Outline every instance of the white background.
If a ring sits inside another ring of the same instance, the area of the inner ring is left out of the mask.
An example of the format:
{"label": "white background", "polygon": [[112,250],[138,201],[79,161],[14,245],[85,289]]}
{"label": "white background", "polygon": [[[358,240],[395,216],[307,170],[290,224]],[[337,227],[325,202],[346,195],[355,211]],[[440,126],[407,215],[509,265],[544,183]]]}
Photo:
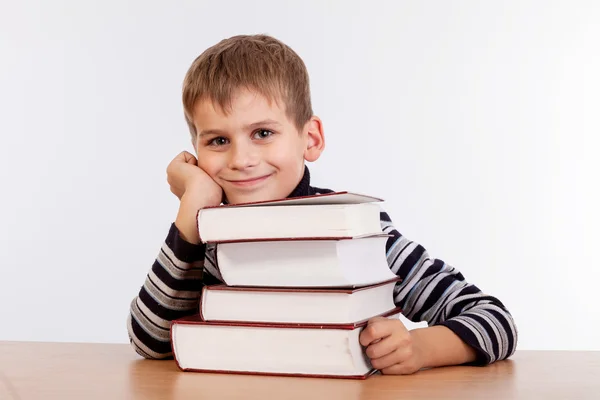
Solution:
{"label": "white background", "polygon": [[600,312],[597,307],[599,264],[595,250],[599,237],[598,151],[600,128],[600,3],[593,1],[476,1],[302,2],[126,1],[38,1],[0,2],[0,340],[127,342],[125,322],[130,300],[136,295],[177,212],[177,199],[169,192],[164,173],[169,160],[182,150],[192,151],[180,101],[181,81],[192,60],[207,47],[224,38],[241,33],[269,33],[288,43],[304,58],[311,75],[314,111],[323,119],[328,146],[320,161],[310,165],[314,185],[381,196],[399,231],[423,245],[431,254],[459,268],[470,282],[502,300],[515,316],[520,334],[519,349],[599,349]]}

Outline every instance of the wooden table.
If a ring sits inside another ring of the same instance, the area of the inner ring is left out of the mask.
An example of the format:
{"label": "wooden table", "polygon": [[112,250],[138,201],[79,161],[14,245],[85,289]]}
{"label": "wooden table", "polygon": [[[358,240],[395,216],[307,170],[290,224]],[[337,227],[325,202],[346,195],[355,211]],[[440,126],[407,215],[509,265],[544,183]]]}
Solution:
{"label": "wooden table", "polygon": [[600,399],[600,352],[580,352],[518,351],[511,360],[499,362],[487,367],[451,367],[426,370],[410,376],[373,376],[364,381],[328,379],[273,377],[180,372],[173,361],[152,361],[139,358],[128,345],[111,344],[34,343],[20,342],[0,342],[0,400],[55,399],[181,399],[185,398],[204,399],[301,399],[305,400],[330,399],[462,399]]}

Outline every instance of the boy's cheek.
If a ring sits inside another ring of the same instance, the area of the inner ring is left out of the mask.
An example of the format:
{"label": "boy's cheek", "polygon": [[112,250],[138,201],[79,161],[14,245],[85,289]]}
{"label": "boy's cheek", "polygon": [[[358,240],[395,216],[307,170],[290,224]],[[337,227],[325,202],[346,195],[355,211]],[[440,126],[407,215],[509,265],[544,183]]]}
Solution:
{"label": "boy's cheek", "polygon": [[209,154],[205,152],[198,152],[198,166],[212,178],[214,179],[217,173],[221,168],[220,165],[223,164],[223,161],[213,155]]}
{"label": "boy's cheek", "polygon": [[279,147],[274,147],[269,149],[268,153],[264,154],[264,160],[276,165],[281,168],[294,168],[303,163],[304,159],[304,151],[300,148],[296,147],[283,146]]}

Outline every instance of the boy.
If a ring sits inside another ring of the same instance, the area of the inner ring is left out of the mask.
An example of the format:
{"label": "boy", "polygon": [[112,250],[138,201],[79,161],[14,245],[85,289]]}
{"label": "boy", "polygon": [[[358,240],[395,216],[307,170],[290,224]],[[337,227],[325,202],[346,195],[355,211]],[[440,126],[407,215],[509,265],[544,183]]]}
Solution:
{"label": "boy", "polygon": [[[263,35],[231,37],[208,49],[193,62],[185,78],[183,88],[183,104],[197,157],[184,151],[168,165],[167,175],[171,190],[180,200],[178,214],[138,296],[132,301],[127,322],[131,344],[138,353],[147,358],[159,359],[172,357],[169,339],[169,321],[197,312],[202,285],[220,282],[220,275],[215,261],[214,246],[207,246],[200,242],[195,217],[200,208],[227,203],[238,203],[326,193],[332,190],[310,187],[310,175],[304,161],[317,161],[325,145],[321,120],[312,113],[308,75],[304,64],[294,51],[274,38]],[[405,238],[394,228],[388,214],[381,212],[381,230],[391,235],[386,247],[389,268],[403,279],[394,290],[394,301],[411,321],[428,321],[429,327],[408,331],[400,320],[373,318],[361,333],[360,340],[373,366],[385,374],[411,374],[423,368],[460,364],[485,365],[512,355],[516,348],[517,332],[512,317],[500,301],[466,282],[460,272],[440,260],[430,258],[423,247]]]}

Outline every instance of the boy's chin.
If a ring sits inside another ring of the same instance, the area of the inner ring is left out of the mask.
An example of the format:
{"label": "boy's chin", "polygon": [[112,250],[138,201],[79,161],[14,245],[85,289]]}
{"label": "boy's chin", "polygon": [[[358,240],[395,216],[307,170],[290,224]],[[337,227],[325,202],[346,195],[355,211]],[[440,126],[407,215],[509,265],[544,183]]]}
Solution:
{"label": "boy's chin", "polygon": [[244,193],[240,194],[236,193],[225,194],[226,198],[223,200],[230,204],[237,204],[258,202],[275,200],[287,197],[285,196],[280,196],[275,193],[269,192],[259,192],[255,193]]}

